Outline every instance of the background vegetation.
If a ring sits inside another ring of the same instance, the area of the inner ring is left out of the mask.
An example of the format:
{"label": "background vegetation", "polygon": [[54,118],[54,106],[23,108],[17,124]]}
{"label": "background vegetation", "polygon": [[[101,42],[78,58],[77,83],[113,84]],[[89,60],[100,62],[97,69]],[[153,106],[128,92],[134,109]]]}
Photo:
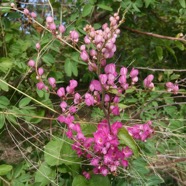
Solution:
{"label": "background vegetation", "polygon": [[[127,107],[119,120],[126,124],[142,123],[152,119],[155,132],[151,139],[142,144],[138,144],[141,151],[141,156],[133,160],[125,174],[112,177],[94,176],[89,182],[80,175],[82,168],[87,166],[82,162],[79,166],[79,160],[68,144],[68,140],[63,134],[64,128],[56,120],[58,110],[59,100],[45,92],[36,90],[35,85],[37,81],[35,72],[27,66],[28,59],[37,59],[37,52],[35,48],[35,43],[40,42],[44,50],[40,58],[41,64],[48,72],[47,77],[54,76],[57,81],[57,86],[65,86],[71,78],[77,79],[80,85],[79,90],[83,95],[94,75],[89,72],[87,67],[81,60],[78,52],[57,40],[49,33],[36,23],[28,19],[20,12],[10,9],[10,1],[2,1],[0,5],[0,185],[11,185],[15,186],[28,185],[71,185],[76,186],[93,185],[101,186],[153,185],[186,185],[186,130],[185,126],[186,120],[186,75],[186,4],[185,0],[98,0],[67,0],[34,1],[24,0],[14,2],[19,10],[26,8],[37,13],[38,17],[36,19],[40,24],[45,25],[45,18],[53,12],[56,24],[63,23],[67,28],[65,36],[68,40],[69,30],[77,29],[83,39],[84,33],[83,28],[86,24],[90,24],[99,29],[120,6],[122,12],[127,11],[125,22],[120,26],[121,32],[117,42],[117,52],[110,62],[115,62],[119,66],[135,67],[140,70],[140,85],[146,76],[151,73],[155,76],[155,85],[163,88],[149,92],[135,91],[122,100],[121,104]],[[79,112],[78,119],[84,127],[85,132],[92,132],[88,125],[98,122],[103,115],[102,110],[82,108]],[[180,86],[179,94],[175,95],[170,94],[163,90],[164,83],[169,81],[176,82]]]}

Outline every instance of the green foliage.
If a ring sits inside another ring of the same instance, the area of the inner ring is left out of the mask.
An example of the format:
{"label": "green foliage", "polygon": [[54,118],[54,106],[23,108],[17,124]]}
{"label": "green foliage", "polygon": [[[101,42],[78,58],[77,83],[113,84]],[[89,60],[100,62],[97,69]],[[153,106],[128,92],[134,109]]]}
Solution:
{"label": "green foliage", "polygon": [[[11,9],[7,1],[3,1],[0,5],[0,78],[10,85],[27,94],[40,102],[40,104],[14,90],[5,83],[0,82],[0,142],[5,140],[9,144],[13,143],[11,150],[6,151],[12,153],[12,149],[18,149],[21,153],[23,158],[14,164],[8,163],[8,159],[2,159],[0,150],[0,185],[5,183],[2,178],[13,186],[36,185],[60,185],[69,186],[74,185],[100,186],[153,185],[174,185],[179,184],[170,175],[181,178],[185,176],[186,168],[184,162],[177,163],[175,167],[153,168],[154,166],[168,162],[175,158],[180,159],[184,157],[186,148],[185,133],[185,119],[186,108],[184,99],[186,94],[185,87],[185,72],[176,72],[170,69],[185,70],[185,60],[186,54],[185,43],[175,38],[185,39],[186,5],[185,0],[174,1],[168,0],[164,1],[156,0],[106,0],[92,0],[86,1],[82,0],[76,1],[70,0],[63,5],[58,1],[50,0],[57,24],[64,22],[67,29],[63,36],[68,39],[70,29],[79,30],[81,44],[85,35],[83,28],[86,24],[91,24],[98,29],[107,21],[109,16],[115,13],[121,6],[120,15],[126,10],[126,21],[120,27],[121,32],[120,37],[117,41],[117,55],[111,60],[119,65],[159,69],[165,69],[164,71],[152,70],[155,77],[154,83],[160,87],[151,91],[135,88],[127,90],[120,101],[119,106],[123,113],[117,119],[127,126],[152,120],[155,132],[150,140],[143,143],[134,140],[125,129],[120,130],[119,137],[122,144],[130,147],[137,156],[130,163],[129,169],[122,170],[115,178],[92,175],[91,180],[86,180],[81,174],[86,167],[89,172],[90,167],[78,157],[71,147],[72,141],[65,137],[65,127],[56,122],[57,114],[42,106],[45,105],[58,112],[59,101],[51,94],[45,91],[35,89],[36,73],[26,65],[29,59],[38,60],[38,64],[51,72],[44,74],[44,78],[55,77],[57,81],[57,87],[65,86],[71,78],[75,78],[85,84],[80,88],[84,89],[94,77],[87,69],[87,64],[81,60],[78,53],[45,31],[39,32],[35,26],[21,14]],[[103,109],[97,108],[90,111],[91,120],[80,123],[83,133],[90,138],[96,130],[96,125],[104,116]],[[181,85],[180,95],[173,95],[165,92],[163,84],[168,81],[177,82]],[[44,15],[50,11],[48,6],[27,5],[29,10]],[[142,81],[151,71],[140,70],[140,86]],[[38,57],[35,47],[35,42],[40,42],[42,50]],[[45,25],[45,17],[36,18],[41,24]],[[175,40],[166,39],[166,35],[175,39]],[[111,95],[118,93],[110,90]],[[161,39],[154,34],[162,35]],[[86,119],[83,115],[80,121]]]}
{"label": "green foliage", "polygon": [[12,170],[13,167],[11,165],[1,164],[0,167],[0,176],[5,175]]}

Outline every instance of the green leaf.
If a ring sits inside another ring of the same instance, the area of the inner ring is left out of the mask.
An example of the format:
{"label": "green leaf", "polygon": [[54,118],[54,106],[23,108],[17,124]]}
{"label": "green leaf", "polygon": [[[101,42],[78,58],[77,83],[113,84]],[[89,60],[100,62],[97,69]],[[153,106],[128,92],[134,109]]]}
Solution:
{"label": "green leaf", "polygon": [[47,164],[51,166],[58,165],[62,164],[62,161],[60,159],[60,155],[63,145],[64,141],[63,143],[63,140],[59,139],[54,139],[52,140],[45,146],[44,157]]}
{"label": "green leaf", "polygon": [[186,4],[185,0],[179,0],[179,2],[182,7],[182,8],[186,8]]}
{"label": "green leaf", "polygon": [[10,165],[3,164],[1,165],[0,166],[0,176],[5,175],[12,170],[13,167]]}
{"label": "green leaf", "polygon": [[179,41],[175,41],[175,44],[177,47],[178,48],[182,51],[185,49],[184,44]]}
{"label": "green leaf", "polygon": [[61,162],[62,162],[67,165],[73,165],[76,161],[76,163],[81,161],[80,157],[79,159],[76,153],[72,148],[72,141],[66,137],[64,137],[63,140],[64,140],[63,145],[61,151]]}
{"label": "green leaf", "polygon": [[10,103],[9,99],[8,98],[4,96],[0,96],[0,108],[2,108],[7,107]]}
{"label": "green leaf", "polygon": [[12,59],[10,58],[6,58],[4,57],[0,59],[0,71],[4,72],[5,74],[12,66]]}
{"label": "green leaf", "polygon": [[9,90],[9,86],[6,84],[2,82],[0,82],[0,89],[2,89],[2,90],[7,92]]}
{"label": "green leaf", "polygon": [[84,176],[78,175],[74,177],[72,184],[72,186],[87,186],[87,182],[88,182]]}
{"label": "green leaf", "polygon": [[68,57],[65,61],[64,69],[66,74],[68,75],[66,76],[70,76],[68,77],[72,76],[73,73],[76,77],[78,74],[77,63],[76,62],[72,62]]}
{"label": "green leaf", "polygon": [[83,9],[82,13],[82,17],[87,17],[85,16],[90,15],[94,7],[94,6],[90,4],[86,4]]}
{"label": "green leaf", "polygon": [[28,105],[31,101],[31,99],[26,97],[27,98],[23,98],[19,103],[19,108],[22,108]]}
{"label": "green leaf", "polygon": [[0,113],[0,129],[3,128],[5,121],[5,117],[3,113]]}
{"label": "green leaf", "polygon": [[53,54],[48,53],[46,54],[42,57],[42,59],[46,64],[50,66],[52,64],[55,62],[55,58],[51,55]]}
{"label": "green leaf", "polygon": [[124,128],[121,128],[119,131],[118,136],[120,140],[121,144],[124,144],[133,150],[134,155],[137,156],[138,154],[138,149],[136,143],[133,138],[129,135],[128,131]]}
{"label": "green leaf", "polygon": [[154,0],[144,0],[145,2],[145,7],[148,8],[150,4],[152,4],[156,1]]}
{"label": "green leaf", "polygon": [[158,57],[159,60],[162,60],[163,58],[163,51],[162,47],[158,46],[156,48],[156,53]]}
{"label": "green leaf", "polygon": [[38,170],[37,171],[35,175],[35,182],[37,182],[42,183],[39,185],[41,186],[41,185],[44,186],[52,182],[54,182],[53,180],[55,179],[56,175],[56,174],[55,170],[52,170],[46,163],[42,163]]}
{"label": "green leaf", "polygon": [[92,176],[88,183],[88,186],[111,186],[111,184],[108,177],[107,176],[105,177],[101,175],[92,175]]}
{"label": "green leaf", "polygon": [[102,9],[110,11],[114,11],[113,10],[111,7],[104,4],[98,4],[97,6]]}

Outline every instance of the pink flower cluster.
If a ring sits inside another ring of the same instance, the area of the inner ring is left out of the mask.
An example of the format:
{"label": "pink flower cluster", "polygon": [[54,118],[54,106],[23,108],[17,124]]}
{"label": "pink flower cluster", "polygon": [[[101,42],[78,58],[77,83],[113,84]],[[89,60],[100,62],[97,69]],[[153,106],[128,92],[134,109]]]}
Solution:
{"label": "pink flower cluster", "polygon": [[151,128],[152,122],[150,121],[146,122],[148,123],[142,124],[138,124],[131,126],[133,127],[128,127],[127,129],[130,135],[135,139],[143,141],[146,141],[147,138],[151,136],[150,135],[153,133],[153,129]]}
{"label": "pink flower cluster", "polygon": [[[56,31],[57,27],[54,21],[54,18],[50,16],[49,15],[46,19],[46,25],[49,30],[54,34],[56,34],[56,33],[57,29]],[[65,26],[61,24],[61,25],[58,26],[58,29],[59,33],[64,33],[66,30]]]}
{"label": "pink flower cluster", "polygon": [[[83,61],[88,62],[90,72],[91,71],[97,71],[98,67],[98,61],[103,66],[107,65],[106,64],[106,59],[113,57],[114,54],[116,50],[116,44],[115,46],[116,39],[121,30],[118,29],[119,19],[120,19],[118,13],[115,13],[114,16],[110,16],[110,27],[106,22],[103,26],[102,24],[102,29],[96,30],[90,25],[85,25],[87,26],[83,29],[87,34],[84,38],[84,42],[85,44],[80,47],[81,52],[80,56]],[[93,46],[95,47],[90,48],[91,44],[95,45]],[[87,48],[85,47],[88,46]]]}
{"label": "pink flower cluster", "polygon": [[[96,174],[101,174],[105,176],[109,174],[112,174],[117,172],[119,166],[122,166],[126,168],[128,165],[128,161],[127,159],[131,157],[133,153],[131,149],[130,148],[126,146],[126,147],[119,148],[120,143],[118,137],[117,138],[118,131],[122,126],[122,122],[116,122],[111,125],[111,134],[109,129],[107,120],[104,120],[98,124],[96,132],[93,133],[93,137],[88,137],[84,136],[79,123],[74,124],[74,116],[70,116],[64,117],[65,116],[61,116],[57,119],[62,123],[66,123],[68,127],[68,129],[66,133],[68,137],[74,141],[74,143],[72,147],[76,152],[79,156],[86,158],[90,161],[90,165],[94,166],[93,167],[93,172]],[[87,176],[88,178],[88,173],[84,172],[85,176]]]}
{"label": "pink flower cluster", "polygon": [[38,16],[37,15],[35,12],[30,12],[26,7],[23,11],[23,12],[26,16],[31,17],[34,19]]}
{"label": "pink flower cluster", "polygon": [[173,94],[177,94],[179,90],[179,88],[177,84],[173,84],[172,82],[168,82],[167,81],[166,86],[168,92],[173,92]]}

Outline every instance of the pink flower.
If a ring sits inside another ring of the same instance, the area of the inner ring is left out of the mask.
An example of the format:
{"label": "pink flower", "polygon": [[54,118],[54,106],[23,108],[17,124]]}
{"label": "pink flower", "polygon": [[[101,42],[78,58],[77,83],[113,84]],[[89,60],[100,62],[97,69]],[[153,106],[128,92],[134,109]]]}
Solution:
{"label": "pink flower", "polygon": [[119,108],[118,106],[111,106],[111,113],[116,116],[120,115]]}
{"label": "pink flower", "polygon": [[92,159],[90,162],[90,164],[94,166],[98,166],[99,164],[99,158],[95,158],[97,157],[93,158]]}
{"label": "pink flower", "polygon": [[61,115],[56,119],[61,123],[65,123],[66,118],[64,117],[66,116]]}
{"label": "pink flower", "polygon": [[107,176],[109,172],[107,168],[103,166],[100,168],[100,172],[103,176]]}
{"label": "pink flower", "polygon": [[166,85],[168,93],[169,92],[173,92],[173,94],[177,94],[179,90],[179,88],[177,84],[173,84],[172,82],[167,82]]}
{"label": "pink flower", "polygon": [[121,162],[124,168],[125,166],[125,168],[128,167],[128,161],[126,160],[122,160]]}
{"label": "pink flower", "polygon": [[126,67],[122,67],[120,70],[120,74],[121,76],[125,76],[126,78],[128,70]]}
{"label": "pink flower", "polygon": [[40,48],[40,43],[36,43],[36,49],[39,50]]}
{"label": "pink flower", "polygon": [[107,94],[106,93],[104,101],[107,102],[111,101],[110,100],[110,96]]}
{"label": "pink flower", "polygon": [[73,30],[74,31],[70,31],[70,37],[73,42],[78,42],[79,38],[79,35],[77,31]]}
{"label": "pink flower", "polygon": [[82,50],[84,51],[81,51],[80,56],[83,61],[88,61],[89,57],[88,52],[87,54],[86,50]]}
{"label": "pink flower", "polygon": [[79,93],[75,93],[74,98],[74,103],[76,104],[80,103],[81,99],[82,99],[80,94]]}
{"label": "pink flower", "polygon": [[32,18],[36,18],[37,16],[35,12],[31,12],[30,14]]}
{"label": "pink flower", "polygon": [[49,77],[48,80],[49,83],[53,88],[56,87],[56,82],[55,78],[51,77]]}
{"label": "pink flower", "polygon": [[149,88],[154,88],[154,83],[153,85],[152,81],[154,78],[155,77],[151,74],[149,75],[145,78],[143,82],[144,82],[144,87]]}
{"label": "pink flower", "polygon": [[60,104],[60,106],[63,112],[65,111],[67,107],[67,103],[64,101],[63,100]]}
{"label": "pink flower", "polygon": [[115,64],[111,63],[111,64],[106,65],[104,70],[105,70],[106,75],[107,74],[111,74],[115,76],[117,75],[116,71],[116,67]]}
{"label": "pink flower", "polygon": [[53,17],[49,16],[46,18],[46,22],[48,23],[52,23],[54,21]]}
{"label": "pink flower", "polygon": [[61,97],[65,96],[65,89],[62,87],[57,90],[57,94],[60,98]]}
{"label": "pink flower", "polygon": [[52,31],[56,30],[56,24],[52,22],[49,26],[49,29]]}
{"label": "pink flower", "polygon": [[131,72],[130,73],[130,77],[133,78],[137,76],[138,76],[139,72],[137,69],[132,68]]}
{"label": "pink flower", "polygon": [[70,80],[70,87],[74,89],[75,88],[77,87],[78,83],[76,80]]}
{"label": "pink flower", "polygon": [[64,25],[61,24],[58,29],[59,29],[60,34],[61,33],[64,33],[66,29]]}
{"label": "pink flower", "polygon": [[40,90],[44,89],[45,88],[45,84],[42,82],[40,82],[36,84],[37,88]]}
{"label": "pink flower", "polygon": [[29,60],[28,62],[28,66],[33,67],[35,66],[35,61],[33,60]]}
{"label": "pink flower", "polygon": [[91,42],[88,36],[86,35],[84,39],[84,41],[86,44],[90,44]]}
{"label": "pink flower", "polygon": [[99,77],[100,81],[102,85],[105,85],[107,81],[107,75],[105,74],[100,74]]}
{"label": "pink flower", "polygon": [[69,112],[73,114],[74,113],[76,112],[76,107],[74,106],[70,106],[69,108]]}
{"label": "pink flower", "polygon": [[84,175],[86,179],[90,179],[90,173],[89,173],[85,171],[84,170],[83,175]]}
{"label": "pink flower", "polygon": [[93,107],[94,103],[94,98],[91,94],[87,93],[85,95],[85,102],[87,106],[91,106],[92,105]]}
{"label": "pink flower", "polygon": [[86,46],[85,45],[81,45],[80,48],[81,52],[82,51],[86,50]]}
{"label": "pink flower", "polygon": [[96,50],[92,49],[90,51],[90,55],[92,56],[96,56],[97,54]]}
{"label": "pink flower", "polygon": [[120,122],[116,122],[114,123],[113,123],[111,127],[112,131],[113,134],[116,135],[117,135],[118,131],[122,126],[122,123]]}
{"label": "pink flower", "polygon": [[96,44],[101,42],[103,38],[101,35],[96,35],[94,40]]}
{"label": "pink flower", "polygon": [[26,7],[23,11],[23,12],[25,15],[29,15],[29,11]]}
{"label": "pink flower", "polygon": [[44,72],[44,70],[41,66],[38,70],[39,77],[40,76],[42,76]]}
{"label": "pink flower", "polygon": [[118,78],[120,79],[118,80],[120,84],[126,84],[126,76],[122,75]]}
{"label": "pink flower", "polygon": [[92,91],[96,90],[97,91],[101,91],[102,89],[100,82],[97,80],[92,80],[90,84],[89,89]]}
{"label": "pink flower", "polygon": [[133,152],[128,146],[124,148],[123,147],[122,151],[126,159],[127,158],[128,158],[132,156]]}

